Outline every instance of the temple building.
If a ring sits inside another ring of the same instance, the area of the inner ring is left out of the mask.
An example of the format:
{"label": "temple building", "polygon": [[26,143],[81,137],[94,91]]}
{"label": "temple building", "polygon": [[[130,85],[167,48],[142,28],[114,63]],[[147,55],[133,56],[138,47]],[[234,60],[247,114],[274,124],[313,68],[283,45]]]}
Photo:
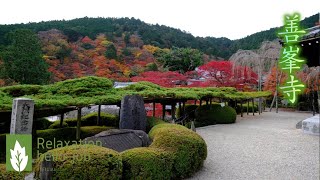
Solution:
{"label": "temple building", "polygon": [[317,26],[307,29],[306,28],[307,34],[304,36],[303,36],[300,42],[301,47],[302,49],[301,56],[305,58],[306,59],[306,63],[308,66],[309,67],[313,67],[320,66],[320,25],[317,25]]}

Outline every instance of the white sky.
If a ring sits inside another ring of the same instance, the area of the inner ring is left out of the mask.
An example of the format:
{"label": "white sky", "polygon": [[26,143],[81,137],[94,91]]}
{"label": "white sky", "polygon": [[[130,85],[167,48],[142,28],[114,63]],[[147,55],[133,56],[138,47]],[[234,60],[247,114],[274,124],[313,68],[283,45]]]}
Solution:
{"label": "white sky", "polygon": [[282,18],[285,13],[301,12],[302,19],[320,12],[320,0],[244,0],[142,0],[66,0],[3,0],[0,4],[0,24],[9,24],[35,22],[51,20],[67,20],[86,16],[91,17],[130,17],[138,18],[147,23],[165,25],[187,31],[196,36],[226,37],[230,39],[238,39],[259,31],[282,25]]}

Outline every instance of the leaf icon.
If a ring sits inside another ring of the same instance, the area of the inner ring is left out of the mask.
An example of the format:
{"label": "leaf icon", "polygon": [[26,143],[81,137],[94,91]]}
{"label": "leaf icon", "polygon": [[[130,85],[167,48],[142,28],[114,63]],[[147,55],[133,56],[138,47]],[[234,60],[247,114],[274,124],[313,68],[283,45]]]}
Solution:
{"label": "leaf icon", "polygon": [[21,172],[26,168],[28,161],[28,156],[26,156],[26,152],[25,147],[22,148],[19,142],[16,140],[14,148],[14,150],[10,149],[11,157],[10,162],[11,160],[11,164],[13,168],[13,169],[19,172]]}

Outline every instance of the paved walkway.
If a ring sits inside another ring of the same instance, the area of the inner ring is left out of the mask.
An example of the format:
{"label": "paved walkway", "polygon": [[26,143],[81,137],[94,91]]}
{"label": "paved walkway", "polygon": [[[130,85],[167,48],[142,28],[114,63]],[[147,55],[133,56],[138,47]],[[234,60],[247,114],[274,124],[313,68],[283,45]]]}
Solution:
{"label": "paved walkway", "polygon": [[274,113],[276,112],[263,112],[262,115],[246,115],[242,118],[238,115],[236,124],[226,125],[217,125],[198,128],[197,131],[205,140],[208,146],[208,155],[203,168],[190,179],[206,180],[221,179],[231,180],[246,179],[251,179],[255,180],[262,179],[274,179],[278,180],[295,179],[300,180],[304,179],[309,180],[319,180],[319,136],[303,134],[301,129],[296,129],[296,124],[300,121],[312,116],[312,113],[284,112]]}

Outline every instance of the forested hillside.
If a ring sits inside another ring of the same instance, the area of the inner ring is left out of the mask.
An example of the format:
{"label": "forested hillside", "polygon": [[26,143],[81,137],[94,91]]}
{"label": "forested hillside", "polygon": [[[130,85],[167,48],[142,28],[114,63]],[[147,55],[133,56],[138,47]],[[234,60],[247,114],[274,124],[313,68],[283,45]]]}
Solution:
{"label": "forested hillside", "polygon": [[[239,49],[256,49],[265,40],[274,40],[276,37],[276,32],[279,28],[272,28],[268,30],[256,33],[238,40],[233,41],[226,38],[204,37],[196,37],[184,31],[177,29],[161,25],[153,25],[142,22],[138,19],[131,18],[89,18],[85,17],[68,21],[52,21],[36,23],[7,25],[0,25],[0,45],[6,44],[5,35],[12,30],[24,28],[30,29],[36,32],[43,31],[47,31],[53,29],[57,29],[63,32],[63,33],[67,38],[68,42],[74,42],[86,36],[93,39],[99,34],[104,33],[110,42],[111,41],[124,35],[127,42],[131,34],[135,34],[142,38],[143,44],[156,46],[160,48],[168,48],[177,47],[184,48],[188,47],[199,50],[206,54],[227,59],[228,58]],[[313,27],[319,20],[319,13],[303,20],[301,24],[304,28]]]}
{"label": "forested hillside", "polygon": [[[196,67],[207,64],[211,60],[227,59],[239,49],[257,49],[264,40],[275,40],[277,28],[272,29],[254,34],[239,40],[232,41],[226,38],[202,37],[196,37],[183,31],[165,26],[148,24],[133,18],[89,18],[85,17],[68,21],[52,21],[36,23],[7,25],[0,25],[0,86],[15,84],[45,84],[78,77],[93,75],[120,81],[130,81],[136,76],[144,77],[145,73],[151,71],[160,73],[152,73],[158,77],[167,77],[172,70],[183,75],[189,75],[193,78],[193,72]],[[302,25],[306,28],[313,26],[319,21],[319,15],[314,15],[302,21]],[[179,77],[171,74],[170,76]]]}

